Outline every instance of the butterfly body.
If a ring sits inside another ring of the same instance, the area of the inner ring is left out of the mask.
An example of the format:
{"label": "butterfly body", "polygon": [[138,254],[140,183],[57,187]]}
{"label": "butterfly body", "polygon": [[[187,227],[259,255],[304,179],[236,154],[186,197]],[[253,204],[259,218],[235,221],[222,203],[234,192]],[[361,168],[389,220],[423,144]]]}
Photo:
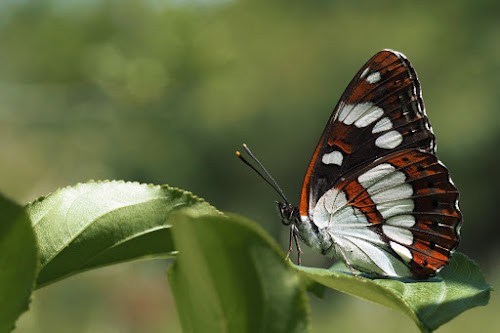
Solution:
{"label": "butterfly body", "polygon": [[[390,50],[383,50],[370,59],[358,72],[345,91],[333,112],[315,150],[304,179],[299,207],[288,205],[284,224],[292,224],[292,233],[317,252],[340,259],[350,267],[375,275],[424,279],[434,275],[446,265],[459,242],[459,234],[462,217],[458,207],[458,191],[449,177],[448,169],[437,159],[435,137],[425,111],[420,85],[415,70],[403,54]],[[281,204],[281,210],[287,205]]]}

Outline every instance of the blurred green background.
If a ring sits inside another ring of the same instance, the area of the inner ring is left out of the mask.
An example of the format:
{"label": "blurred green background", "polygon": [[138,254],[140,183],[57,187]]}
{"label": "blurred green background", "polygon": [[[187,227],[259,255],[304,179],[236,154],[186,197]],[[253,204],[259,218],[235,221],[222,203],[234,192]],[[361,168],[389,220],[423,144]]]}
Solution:
{"label": "blurred green background", "polygon": [[[428,113],[437,136],[439,156],[449,169],[461,193],[460,205],[464,215],[461,250],[477,261],[493,286],[500,282],[500,225],[497,215],[500,163],[500,26],[498,2],[485,0],[444,2],[424,1],[250,1],[156,0],[86,1],[82,0],[0,1],[0,188],[3,193],[23,203],[61,187],[92,179],[119,179],[175,186],[192,191],[220,209],[239,213],[258,221],[285,248],[289,231],[280,224],[273,202],[278,196],[233,156],[245,141],[268,167],[293,202],[298,202],[301,180],[324,125],[345,87],[364,62],[384,47],[406,53],[419,74]],[[36,292],[29,312],[23,315],[15,332],[180,332],[175,306],[164,274],[165,260],[120,265],[81,274]],[[313,332],[327,331],[418,332],[409,319],[392,311],[338,293],[328,292],[324,300],[312,299]],[[444,327],[439,332],[493,332],[499,324],[500,301],[493,295],[490,307],[473,309]],[[304,262],[308,265],[328,266],[332,261],[306,251]]]}

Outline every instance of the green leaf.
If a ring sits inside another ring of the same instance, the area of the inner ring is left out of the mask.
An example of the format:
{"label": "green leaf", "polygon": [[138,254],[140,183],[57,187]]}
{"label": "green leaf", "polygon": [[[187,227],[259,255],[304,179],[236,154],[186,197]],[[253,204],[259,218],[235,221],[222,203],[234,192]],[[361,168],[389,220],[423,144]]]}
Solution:
{"label": "green leaf", "polygon": [[183,327],[187,331],[303,331],[309,328],[309,308],[305,289],[321,294],[323,285],[397,310],[409,316],[424,333],[433,330],[471,307],[487,304],[491,288],[485,281],[476,264],[460,253],[455,254],[451,263],[435,278],[422,282],[354,277],[338,270],[346,270],[345,266],[336,265],[330,270],[295,266],[284,260],[283,251],[256,223],[234,216],[225,217],[204,201],[187,192],[174,188],[112,181],[108,182],[92,182],[62,189],[27,206],[39,246],[41,269],[37,282],[38,288],[72,274],[100,266],[141,258],[172,257],[179,251],[176,262],[168,272]]}
{"label": "green leaf", "polygon": [[299,266],[294,266],[296,270],[307,277],[336,290],[388,307],[405,314],[415,322],[422,332],[432,331],[457,316],[464,311],[473,307],[488,304],[491,286],[487,284],[477,264],[461,253],[455,253],[449,265],[439,274],[434,278],[424,281],[385,279],[373,279],[352,276],[344,264],[337,264],[329,269],[311,268]]}
{"label": "green leaf", "polygon": [[23,208],[15,203],[0,196],[0,214],[1,218],[0,225],[0,332],[8,332],[12,330],[17,319],[22,313],[28,309],[29,301],[33,288],[38,268],[38,256],[34,233],[29,219]]}
{"label": "green leaf", "polygon": [[309,306],[305,289],[298,275],[291,268],[279,246],[254,222],[232,215],[228,217],[191,217],[187,215],[176,216],[173,230],[174,242],[179,252],[174,265],[169,268],[168,277],[175,299],[182,326],[185,332],[303,332],[309,328]]}
{"label": "green leaf", "polygon": [[201,214],[214,213],[218,212],[212,206],[188,192],[166,186],[157,186],[125,182],[112,181],[108,182],[91,182],[61,189],[28,205],[27,210],[32,219],[40,251],[41,269],[37,282],[37,288],[76,273],[101,266],[142,258],[162,258],[174,256],[176,251],[172,242],[171,233],[170,214],[182,207],[189,207]]}

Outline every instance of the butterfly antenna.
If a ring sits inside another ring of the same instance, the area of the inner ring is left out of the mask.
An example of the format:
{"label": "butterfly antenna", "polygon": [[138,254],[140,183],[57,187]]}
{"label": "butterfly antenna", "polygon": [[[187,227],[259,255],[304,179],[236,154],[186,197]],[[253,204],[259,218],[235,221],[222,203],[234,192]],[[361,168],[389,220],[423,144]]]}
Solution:
{"label": "butterfly antenna", "polygon": [[263,180],[267,183],[282,197],[286,204],[290,204],[289,203],[284,193],[275,180],[266,169],[263,165],[255,156],[247,146],[246,144],[243,144],[243,147],[245,150],[253,160],[257,163],[267,176],[269,178],[267,178],[241,155],[239,151],[236,151],[236,155],[247,165],[253,169]]}

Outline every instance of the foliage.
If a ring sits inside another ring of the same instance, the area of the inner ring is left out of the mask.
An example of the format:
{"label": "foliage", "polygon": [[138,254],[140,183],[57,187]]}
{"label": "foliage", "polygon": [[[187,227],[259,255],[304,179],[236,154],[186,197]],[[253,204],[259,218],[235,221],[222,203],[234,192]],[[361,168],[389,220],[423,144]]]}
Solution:
{"label": "foliage", "polygon": [[423,281],[384,279],[357,279],[345,275],[349,270],[342,264],[336,264],[329,270],[296,266],[297,270],[305,274],[310,278],[329,287],[393,309],[403,313],[412,319],[422,331],[433,331],[468,308],[487,304],[491,288],[486,282],[477,265],[462,253],[455,253],[450,264],[443,269],[436,277]]}
{"label": "foliage", "polygon": [[38,269],[38,256],[34,233],[29,220],[28,216],[24,211],[22,207],[0,195],[0,296],[0,332],[7,332],[13,329],[15,321],[20,314],[28,309],[29,301]]}
{"label": "foliage", "polygon": [[185,215],[174,223],[174,239],[179,252],[174,265],[170,268],[168,276],[174,293],[182,325],[186,332],[305,332],[309,325],[309,308],[305,289],[297,274],[293,274],[280,249],[261,229],[249,221],[235,216],[228,217],[209,217],[195,218]]}
{"label": "foliage", "polygon": [[166,186],[158,186],[120,182],[90,182],[66,188],[39,199],[27,206],[27,211],[33,222],[33,227],[39,243],[41,268],[37,281],[37,287],[41,287],[57,280],[88,269],[110,264],[142,258],[153,258],[172,257],[176,252],[172,240],[169,217],[172,212],[186,206],[190,207],[201,214],[215,211],[215,209],[202,200],[187,192]]}
{"label": "foliage", "polygon": [[[477,266],[462,254],[456,254],[453,261],[437,278],[423,282],[376,279],[350,275],[337,266],[330,269],[299,267],[284,259],[284,253],[271,237],[254,222],[231,214],[223,215],[204,201],[187,192],[166,186],[157,186],[112,181],[108,182],[91,182],[61,189],[26,206],[26,210],[34,225],[30,229],[27,217],[20,207],[4,200],[0,206],[2,215],[6,217],[2,225],[2,262],[6,268],[0,276],[2,291],[9,303],[0,303],[2,316],[0,324],[6,331],[13,326],[16,317],[25,310],[35,275],[39,271],[37,287],[43,286],[84,270],[125,261],[147,258],[175,257],[175,263],[168,271],[168,278],[175,297],[182,325],[186,331],[230,332],[279,331],[302,332],[310,330],[310,312],[306,289],[317,289],[316,283],[395,309],[407,315],[424,331],[431,331],[471,307],[487,304],[491,287],[485,282]],[[36,259],[36,248],[40,254],[40,266]]]}

